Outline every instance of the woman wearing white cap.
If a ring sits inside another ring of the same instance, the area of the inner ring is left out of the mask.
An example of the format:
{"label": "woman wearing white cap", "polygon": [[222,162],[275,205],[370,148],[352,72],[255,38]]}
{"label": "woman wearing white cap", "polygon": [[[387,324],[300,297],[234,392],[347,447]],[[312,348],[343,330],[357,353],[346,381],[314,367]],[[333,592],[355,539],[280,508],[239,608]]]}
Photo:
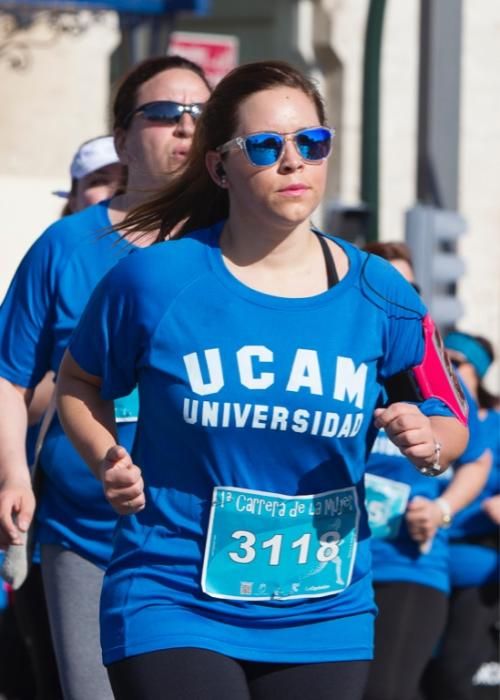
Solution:
{"label": "woman wearing white cap", "polygon": [[71,187],[70,192],[57,191],[53,193],[68,200],[62,212],[63,216],[80,211],[87,207],[100,202],[113,196],[119,188],[123,188],[126,183],[126,170],[120,162],[112,136],[101,136],[84,142],[76,152],[70,165]]}
{"label": "woman wearing white cap", "polygon": [[[81,211],[86,208],[114,196],[118,191],[123,190],[126,184],[126,168],[121,164],[115,148],[113,136],[106,135],[93,138],[82,143],[74,155],[70,165],[71,187],[69,191],[56,190],[53,194],[68,199],[60,215],[65,216]],[[52,384],[53,372],[48,372],[46,378],[36,389],[29,408],[29,419],[30,425],[36,426],[45,411],[53,388]],[[34,447],[35,436],[32,442]]]}
{"label": "woman wearing white cap", "polygon": [[[67,342],[94,287],[112,266],[136,247],[133,236],[121,241],[119,232],[109,233],[112,225],[118,228],[127,211],[168,180],[184,162],[191,144],[195,121],[211,91],[201,68],[186,59],[174,56],[150,59],[135,67],[121,83],[114,101],[114,139],[122,164],[128,168],[126,192],[53,224],[35,243],[19,267],[0,312],[0,402],[7,407],[0,417],[0,546],[21,542],[32,518],[35,505],[24,450],[27,416],[32,390],[48,370],[57,371]],[[41,544],[41,563],[52,631],[64,696],[73,700],[106,700],[113,697],[99,653],[98,606],[102,577],[110,557],[116,515],[104,498],[100,483],[94,479],[65,436],[56,417],[52,420],[39,461],[45,479],[37,511],[37,537]],[[115,411],[120,424],[120,440],[129,447],[133,439],[137,412],[133,397],[127,402],[116,402]]]}
{"label": "woman wearing white cap", "polygon": [[[29,666],[33,671],[32,676],[27,667],[22,680],[13,673],[14,685],[11,692],[22,692],[27,682],[36,688],[37,700],[59,700],[62,696],[50,630],[40,567],[40,553],[37,547],[33,555],[33,564],[25,581],[12,595],[14,616],[7,617],[2,629],[2,636],[10,635],[9,653],[3,660],[8,667],[16,652],[29,655]],[[68,192],[58,191],[53,193],[67,200],[61,215],[66,216],[111,197],[126,184],[126,168],[120,163],[112,136],[99,136],[80,144],[70,164],[71,188]],[[48,406],[54,389],[54,371],[49,371],[35,389],[29,408],[29,425],[26,442],[28,464],[33,464],[35,447],[42,417]],[[26,552],[18,550],[13,561],[11,557],[6,565],[12,573],[17,572],[20,558],[23,569],[26,564]],[[19,652],[16,641],[19,637]]]}

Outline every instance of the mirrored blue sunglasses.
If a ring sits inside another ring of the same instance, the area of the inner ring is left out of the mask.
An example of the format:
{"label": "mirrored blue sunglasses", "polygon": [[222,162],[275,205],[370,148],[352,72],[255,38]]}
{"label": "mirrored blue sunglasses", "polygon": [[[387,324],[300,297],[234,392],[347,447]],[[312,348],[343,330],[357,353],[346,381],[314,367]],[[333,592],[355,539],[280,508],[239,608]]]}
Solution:
{"label": "mirrored blue sunglasses", "polygon": [[139,106],[130,113],[125,120],[125,125],[129,124],[134,115],[138,114],[142,114],[143,118],[151,122],[161,123],[167,125],[173,125],[178,123],[182,117],[184,113],[189,113],[195,122],[202,113],[204,105],[203,103],[184,104],[173,101],[153,101]]}
{"label": "mirrored blue sunglasses", "polygon": [[218,153],[222,154],[235,148],[241,149],[251,164],[256,167],[267,167],[276,164],[282,156],[286,141],[291,140],[302,160],[311,163],[317,163],[327,158],[330,154],[335,131],[327,127],[321,126],[301,129],[294,132],[283,134],[275,132],[260,132],[241,137],[237,137],[223,144],[216,149]]}

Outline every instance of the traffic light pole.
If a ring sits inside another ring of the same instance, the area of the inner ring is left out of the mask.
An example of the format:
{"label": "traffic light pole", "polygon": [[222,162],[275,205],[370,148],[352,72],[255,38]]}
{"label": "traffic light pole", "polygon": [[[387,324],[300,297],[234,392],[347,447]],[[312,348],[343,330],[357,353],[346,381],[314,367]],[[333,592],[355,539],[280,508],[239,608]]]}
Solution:
{"label": "traffic light pole", "polygon": [[463,313],[463,307],[456,295],[456,282],[463,275],[465,268],[463,261],[456,253],[459,238],[466,232],[466,221],[454,211],[445,210],[429,205],[418,204],[406,213],[406,240],[412,252],[412,260],[416,278],[421,289],[423,299],[437,325],[445,332],[453,328]]}
{"label": "traffic light pole", "polygon": [[417,204],[406,213],[406,240],[411,250],[416,279],[422,290],[422,296],[436,322],[444,332],[453,328],[464,311],[457,295],[457,282],[464,272],[464,265],[458,254],[458,239],[466,231],[466,223],[457,212],[458,194],[459,138],[462,0],[421,0],[417,170]]}

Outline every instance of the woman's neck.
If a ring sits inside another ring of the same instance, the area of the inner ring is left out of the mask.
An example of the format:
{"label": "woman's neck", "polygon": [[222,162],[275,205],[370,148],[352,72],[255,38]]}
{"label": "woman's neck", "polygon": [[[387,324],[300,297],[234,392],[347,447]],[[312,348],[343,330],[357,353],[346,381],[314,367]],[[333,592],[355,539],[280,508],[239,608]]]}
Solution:
{"label": "woman's neck", "polygon": [[[329,287],[329,282],[324,253],[317,237],[311,230],[311,226],[308,221],[300,223],[297,227],[286,230],[267,227],[254,223],[252,227],[239,225],[231,216],[221,233],[220,246],[226,267],[239,281],[253,289],[276,296],[289,297],[311,297],[326,291]],[[344,276],[348,265],[345,253],[334,243],[328,242],[340,278]]]}
{"label": "woman's neck", "polygon": [[[158,188],[154,190],[143,188],[141,189],[132,187],[128,185],[126,191],[112,198],[109,205],[108,214],[112,225],[115,229],[119,230],[122,223],[126,216],[135,208],[141,205],[154,195]],[[146,235],[138,233],[125,233],[125,238],[130,242],[140,247],[144,247],[148,246],[156,240],[157,232],[155,231]]]}
{"label": "woman's neck", "polygon": [[243,267],[254,265],[260,265],[271,268],[284,266],[288,267],[300,264],[310,253],[311,249],[314,245],[310,222],[306,221],[295,227],[272,228],[256,222],[250,224],[239,221],[235,218],[230,216],[221,235],[220,244],[223,255],[235,265]]}

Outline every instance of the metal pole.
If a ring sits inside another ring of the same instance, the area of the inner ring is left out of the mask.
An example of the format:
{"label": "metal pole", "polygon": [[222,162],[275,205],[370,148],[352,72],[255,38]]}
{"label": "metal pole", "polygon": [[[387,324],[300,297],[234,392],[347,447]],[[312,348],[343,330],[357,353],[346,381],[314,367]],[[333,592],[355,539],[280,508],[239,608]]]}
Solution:
{"label": "metal pole", "polygon": [[457,210],[458,186],[460,89],[462,16],[462,0],[421,0],[419,88],[418,125],[417,200],[422,203],[430,204],[449,210]]}
{"label": "metal pole", "polygon": [[383,23],[386,0],[371,0],[369,10],[365,40],[363,79],[362,118],[362,151],[361,174],[361,199],[368,206],[370,213],[368,228],[368,240],[373,241],[378,239],[379,169],[379,128],[380,106],[380,61]]}

